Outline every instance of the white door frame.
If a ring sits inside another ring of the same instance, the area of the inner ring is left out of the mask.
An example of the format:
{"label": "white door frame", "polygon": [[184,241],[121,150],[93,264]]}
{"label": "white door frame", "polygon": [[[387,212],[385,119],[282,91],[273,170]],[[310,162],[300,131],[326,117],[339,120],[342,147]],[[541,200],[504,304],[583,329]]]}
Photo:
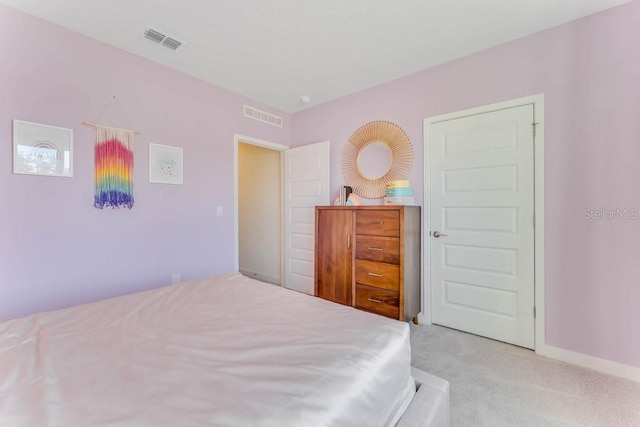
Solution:
{"label": "white door frame", "polygon": [[[280,144],[238,134],[234,134],[234,155],[233,172],[234,196],[234,270],[239,272],[239,203],[238,166],[238,143],[245,143],[283,152],[291,147]],[[281,241],[280,268],[280,275],[281,281],[280,286],[283,286],[284,262],[284,232],[282,232],[280,237]],[[281,155],[281,175],[280,179],[281,193],[282,194],[284,179],[284,173],[283,169],[284,165],[284,156]],[[284,230],[284,215],[281,214],[281,230]],[[281,197],[281,213],[283,210],[283,204],[284,198]]]}
{"label": "white door frame", "polygon": [[544,93],[456,112],[425,118],[423,130],[424,140],[423,154],[424,166],[423,177],[424,191],[422,217],[423,226],[422,251],[423,255],[422,312],[419,317],[421,323],[432,324],[431,302],[430,257],[430,245],[427,239],[431,226],[429,213],[431,205],[430,201],[431,143],[430,128],[433,123],[504,109],[532,104],[534,112],[535,133],[534,144],[534,212],[535,218],[534,243],[535,247],[534,256],[534,285],[536,314],[535,323],[535,351],[540,352],[545,346],[545,309],[544,252]]}

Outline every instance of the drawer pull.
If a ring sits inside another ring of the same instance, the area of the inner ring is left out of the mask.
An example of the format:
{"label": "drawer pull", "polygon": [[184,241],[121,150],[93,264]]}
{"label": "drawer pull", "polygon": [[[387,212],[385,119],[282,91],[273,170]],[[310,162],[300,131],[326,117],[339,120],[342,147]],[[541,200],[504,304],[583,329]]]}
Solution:
{"label": "drawer pull", "polygon": [[376,303],[384,303],[384,301],[378,299],[372,298],[368,298],[368,301]]}
{"label": "drawer pull", "polygon": [[376,277],[383,278],[384,276],[385,275],[373,273],[369,272],[368,275]]}
{"label": "drawer pull", "polygon": [[382,248],[372,247],[368,247],[368,250],[373,251],[384,251],[384,249]]}
{"label": "drawer pull", "polygon": [[380,222],[371,222],[370,225],[384,225],[384,222],[382,221],[378,221]]}

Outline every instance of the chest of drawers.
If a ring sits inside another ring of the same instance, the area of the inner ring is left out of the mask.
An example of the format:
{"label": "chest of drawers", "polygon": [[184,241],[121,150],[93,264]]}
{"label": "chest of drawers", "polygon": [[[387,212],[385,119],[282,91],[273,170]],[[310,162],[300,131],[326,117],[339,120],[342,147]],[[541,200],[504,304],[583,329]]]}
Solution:
{"label": "chest of drawers", "polygon": [[363,206],[351,207],[317,206],[316,211],[316,249],[315,292],[317,296],[395,319],[416,321],[420,308],[420,206]]}

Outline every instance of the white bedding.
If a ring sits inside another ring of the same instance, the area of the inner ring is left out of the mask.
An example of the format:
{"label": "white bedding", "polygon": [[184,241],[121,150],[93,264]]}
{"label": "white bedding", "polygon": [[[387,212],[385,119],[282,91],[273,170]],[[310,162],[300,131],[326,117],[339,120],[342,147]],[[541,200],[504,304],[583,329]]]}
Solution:
{"label": "white bedding", "polygon": [[204,425],[227,426],[377,426],[394,425],[416,391],[410,365],[409,328],[406,324],[249,279],[236,272],[210,279],[189,282],[145,292],[0,323],[0,426],[191,426]]}

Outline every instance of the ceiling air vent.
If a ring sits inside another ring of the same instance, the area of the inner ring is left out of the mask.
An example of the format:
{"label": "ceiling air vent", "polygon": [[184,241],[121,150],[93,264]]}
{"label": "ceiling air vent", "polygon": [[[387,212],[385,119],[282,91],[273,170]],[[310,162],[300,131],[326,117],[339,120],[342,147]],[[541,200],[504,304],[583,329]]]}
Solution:
{"label": "ceiling air vent", "polygon": [[282,118],[278,116],[271,114],[249,106],[244,105],[244,116],[266,123],[270,124],[275,126],[282,127]]}
{"label": "ceiling air vent", "polygon": [[161,44],[173,50],[176,50],[182,43],[179,41],[169,37],[166,37],[162,42]]}
{"label": "ceiling air vent", "polygon": [[145,38],[146,38],[153,41],[157,43],[161,43],[165,38],[166,36],[163,34],[159,32],[152,29],[148,29],[144,34]]}
{"label": "ceiling air vent", "polygon": [[162,33],[153,29],[149,28],[144,32],[144,37],[154,42],[162,45],[172,50],[176,50],[183,43],[173,38],[169,37]]}

